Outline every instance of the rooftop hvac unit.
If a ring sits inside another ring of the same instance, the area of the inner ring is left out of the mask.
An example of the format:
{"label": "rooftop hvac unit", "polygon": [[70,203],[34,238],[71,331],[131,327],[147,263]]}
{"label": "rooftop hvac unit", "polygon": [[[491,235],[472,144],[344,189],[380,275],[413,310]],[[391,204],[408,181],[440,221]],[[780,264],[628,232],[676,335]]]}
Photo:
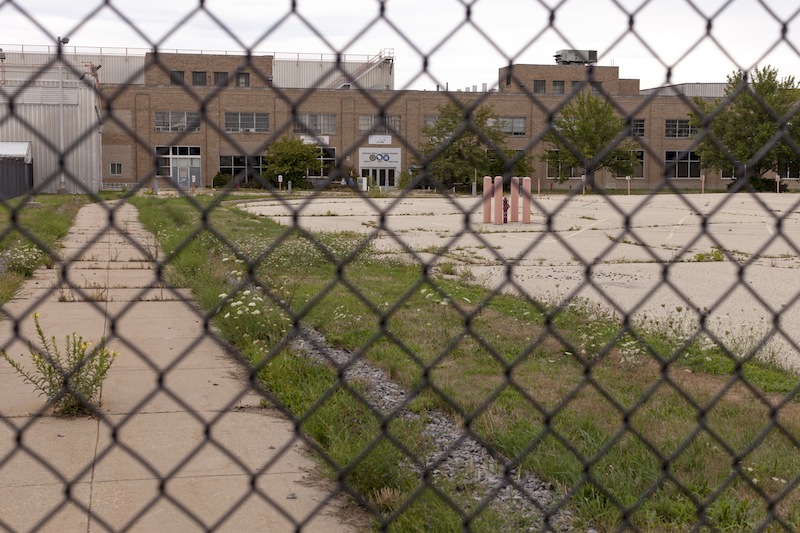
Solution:
{"label": "rooftop hvac unit", "polygon": [[561,50],[556,53],[555,57],[556,63],[561,65],[578,64],[588,65],[597,63],[597,50]]}

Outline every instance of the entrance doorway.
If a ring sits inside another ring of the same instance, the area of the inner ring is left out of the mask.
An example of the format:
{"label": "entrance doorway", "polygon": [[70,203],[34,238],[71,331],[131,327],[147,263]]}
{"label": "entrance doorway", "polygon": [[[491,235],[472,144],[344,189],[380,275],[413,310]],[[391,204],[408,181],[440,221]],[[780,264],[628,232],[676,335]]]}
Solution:
{"label": "entrance doorway", "polygon": [[369,178],[370,183],[375,183],[376,186],[380,187],[393,188],[397,187],[395,169],[393,168],[361,168],[361,176]]}
{"label": "entrance doorway", "polygon": [[177,184],[180,189],[184,190],[188,190],[190,185],[189,181],[189,177],[190,167],[178,167],[178,182]]}

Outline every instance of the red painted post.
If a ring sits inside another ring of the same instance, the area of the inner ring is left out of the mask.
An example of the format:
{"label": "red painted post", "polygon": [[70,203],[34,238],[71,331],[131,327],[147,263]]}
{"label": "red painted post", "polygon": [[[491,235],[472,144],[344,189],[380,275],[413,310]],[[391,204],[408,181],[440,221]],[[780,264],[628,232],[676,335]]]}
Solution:
{"label": "red painted post", "polygon": [[483,224],[491,223],[491,209],[492,187],[492,177],[488,176],[484,176],[483,187]]}
{"label": "red painted post", "polygon": [[529,224],[531,219],[531,177],[524,177],[522,184],[523,189],[522,196],[522,224]]}
{"label": "red painted post", "polygon": [[494,217],[494,224],[502,224],[502,211],[503,189],[502,177],[497,175],[494,179],[495,210]]}
{"label": "red painted post", "polygon": [[519,177],[514,176],[511,180],[511,187],[510,222],[515,223],[519,221]]}

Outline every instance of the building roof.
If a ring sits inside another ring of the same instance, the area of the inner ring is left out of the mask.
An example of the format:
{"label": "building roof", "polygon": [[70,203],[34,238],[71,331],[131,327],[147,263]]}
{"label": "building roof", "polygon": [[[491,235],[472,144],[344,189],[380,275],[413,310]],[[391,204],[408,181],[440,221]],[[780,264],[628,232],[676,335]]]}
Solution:
{"label": "building roof", "polygon": [[31,141],[0,141],[0,160],[21,160],[28,164],[32,163],[32,158]]}

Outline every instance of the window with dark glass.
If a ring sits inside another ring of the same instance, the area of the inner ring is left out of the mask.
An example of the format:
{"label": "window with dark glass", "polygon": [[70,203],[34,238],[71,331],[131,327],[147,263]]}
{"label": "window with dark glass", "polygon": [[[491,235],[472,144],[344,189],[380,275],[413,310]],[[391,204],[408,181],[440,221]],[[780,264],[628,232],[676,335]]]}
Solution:
{"label": "window with dark glass", "polygon": [[533,90],[534,94],[544,94],[546,91],[546,80],[534,80],[533,85]]}
{"label": "window with dark glass", "polygon": [[229,81],[229,76],[228,72],[214,72],[214,85],[220,87],[227,86]]}
{"label": "window with dark glass", "polygon": [[193,71],[192,74],[192,84],[195,86],[206,86],[206,72]]}
{"label": "window with dark glass", "polygon": [[565,90],[565,82],[562,80],[554,80],[552,83],[552,92],[555,94],[564,94]]}
{"label": "window with dark glass", "polygon": [[671,178],[700,178],[701,174],[701,164],[700,159],[696,152],[676,151],[667,151],[665,154],[665,168],[664,172],[666,177]]}
{"label": "window with dark glass", "polygon": [[237,178],[242,182],[246,183],[262,175],[266,168],[266,158],[263,156],[249,156],[237,155],[235,156],[220,156],[219,172],[222,174],[232,176]]}
{"label": "window with dark glass", "polygon": [[170,71],[170,81],[172,85],[183,85],[185,82],[185,75],[184,71]]}
{"label": "window with dark glass", "polygon": [[634,137],[645,137],[645,119],[632,119],[631,124],[630,135]]}

